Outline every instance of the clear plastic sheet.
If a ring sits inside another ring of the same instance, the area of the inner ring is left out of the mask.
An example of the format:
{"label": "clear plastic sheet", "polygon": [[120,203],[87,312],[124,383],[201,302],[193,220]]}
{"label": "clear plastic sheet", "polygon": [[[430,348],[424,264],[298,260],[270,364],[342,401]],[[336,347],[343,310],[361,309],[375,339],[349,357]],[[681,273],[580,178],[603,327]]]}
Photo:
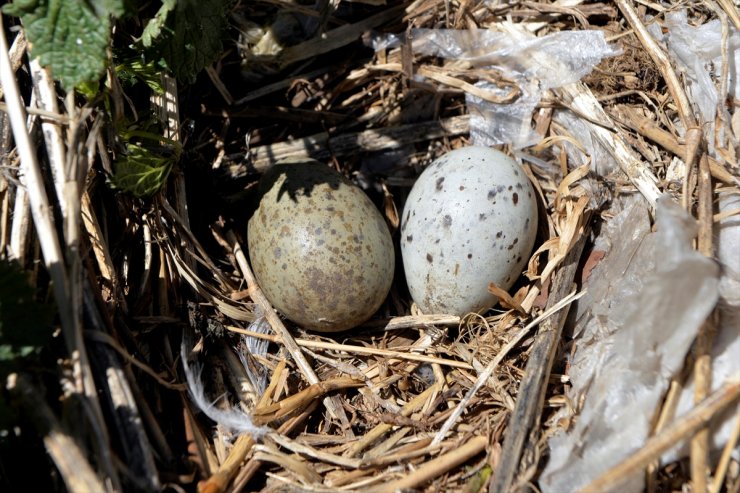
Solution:
{"label": "clear plastic sheet", "polygon": [[[605,57],[617,54],[617,50],[607,44],[601,31],[563,31],[540,37],[520,32],[505,33],[488,30],[445,30],[416,29],[411,31],[412,49],[416,54],[441,57],[453,61],[465,61],[472,67],[499,70],[504,77],[514,81],[521,90],[521,94],[513,103],[499,104],[489,102],[466,93],[467,108],[471,116],[470,127],[471,139],[475,145],[511,144],[515,148],[522,148],[537,143],[539,138],[533,130],[531,124],[532,115],[545,90],[576,82],[586,75]],[[503,88],[487,81],[478,81],[475,86],[502,96],[508,94],[510,88]],[[397,44],[399,40],[395,37],[377,37],[371,42],[375,50]]]}
{"label": "clear plastic sheet", "polygon": [[[735,215],[721,220],[715,227],[715,238],[718,248],[718,259],[722,274],[720,281],[719,322],[712,352],[712,391],[716,390],[725,382],[731,380],[740,381],[740,215]],[[713,423],[714,427],[712,446],[717,452],[728,441],[734,421],[740,414],[740,403],[729,409]],[[693,377],[690,377],[678,403],[676,415],[680,416],[692,409],[694,390]],[[719,213],[740,210],[740,194],[721,194],[719,202]],[[672,450],[663,457],[664,463],[688,456],[689,450],[688,444],[684,443]],[[734,451],[734,457],[740,459],[740,444]]]}
{"label": "clear plastic sheet", "polygon": [[[707,123],[705,136],[713,136],[718,108],[725,112],[722,119],[729,120],[729,114],[719,102],[724,101],[727,96],[740,98],[740,33],[729,24],[728,47],[727,94],[720,95],[718,89],[721,85],[720,79],[723,71],[722,54],[722,28],[719,20],[714,20],[695,27],[688,23],[686,11],[666,12],[664,28],[668,28],[664,34],[657,24],[651,24],[649,28],[652,35],[666,46],[673,61],[681,71],[681,76],[691,82],[687,85],[690,98],[698,111],[702,121]],[[714,148],[714,139],[707,138],[710,154]],[[719,135],[721,140],[726,136]]]}
{"label": "clear plastic sheet", "polygon": [[[602,261],[604,270],[613,262],[621,264],[603,277],[595,272],[590,278],[609,285],[598,288],[612,291],[604,298],[592,297],[593,305],[580,308],[589,311],[570,369],[573,385],[569,396],[575,403],[585,394],[584,405],[572,429],[550,439],[551,456],[539,484],[545,493],[577,490],[640,448],[648,437],[651,418],[667,388],[671,377],[683,367],[685,357],[701,325],[715,305],[719,295],[719,269],[716,263],[692,249],[691,240],[696,231],[696,222],[668,197],[660,197],[657,209],[657,232],[645,234],[628,258],[622,250],[634,248],[633,226],[640,223],[641,212],[632,217],[628,211],[618,227],[612,231],[612,249]],[[641,474],[614,485],[614,491],[641,491],[643,482]]]}

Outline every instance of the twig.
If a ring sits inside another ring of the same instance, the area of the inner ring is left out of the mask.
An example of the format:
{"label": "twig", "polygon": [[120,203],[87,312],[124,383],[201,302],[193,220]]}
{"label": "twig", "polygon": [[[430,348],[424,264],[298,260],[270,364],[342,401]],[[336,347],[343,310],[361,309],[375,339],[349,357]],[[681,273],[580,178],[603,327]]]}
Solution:
{"label": "twig", "polygon": [[[394,427],[386,423],[381,423],[368,432],[357,441],[352,446],[344,455],[348,457],[354,457],[377,440]],[[401,417],[407,417],[417,410],[422,407],[429,397],[440,390],[441,382],[435,382],[435,384],[429,387],[423,392],[415,397],[402,408],[399,413]]]}
{"label": "twig", "polygon": [[[704,400],[711,391],[712,369],[712,346],[714,341],[716,329],[715,323],[716,317],[716,307],[715,310],[702,325],[699,331],[695,345],[694,378],[694,400],[696,404]],[[701,253],[709,258],[713,258],[713,191],[707,156],[703,154],[699,161],[698,217],[699,224],[698,249]],[[695,493],[707,493],[707,475],[709,471],[709,451],[710,429],[706,427],[698,431],[692,439],[690,453],[692,479]]]}
{"label": "twig", "polygon": [[734,425],[729,438],[724,448],[715,472],[710,489],[710,493],[720,493],[721,487],[727,472],[734,449],[740,438],[740,414],[736,416]]}
{"label": "twig", "polygon": [[687,97],[674,70],[673,69],[667,56],[661,48],[649,33],[644,25],[639,18],[637,12],[628,0],[616,0],[616,4],[629,24],[633,28],[635,34],[660,71],[672,96],[675,103],[680,117],[686,129],[697,126],[696,119],[692,111]]}
{"label": "twig", "polygon": [[173,390],[180,391],[187,390],[187,385],[183,383],[171,383],[165,380],[150,367],[129,354],[114,338],[104,332],[96,331],[86,331],[85,336],[97,342],[108,344],[113,349],[127,361],[147,374],[163,387]]}
{"label": "twig", "polygon": [[[386,349],[317,341],[305,339],[297,338],[294,340],[298,346],[315,349],[322,349],[345,352],[351,354],[362,354],[429,363],[434,363],[446,366],[468,369],[474,369],[470,364],[463,362],[419,354]],[[280,343],[279,336],[264,334],[231,326],[223,326],[228,330],[260,339]]]}
{"label": "twig", "polygon": [[[657,179],[650,165],[642,161],[626,143],[619,134],[591,122],[583,122],[588,125],[594,138],[599,141],[617,162],[620,168],[646,199],[653,209],[657,199],[662,194],[657,186]],[[580,115],[584,115],[598,122],[609,122],[610,128],[614,126],[609,117],[588,88],[583,83],[577,82],[554,90],[557,95],[565,101],[566,105],[576,110]]]}
{"label": "twig", "polygon": [[[539,421],[549,378],[564,324],[569,310],[565,309],[559,311],[551,317],[546,319],[540,326],[527,363],[524,377],[519,388],[519,394],[507,430],[500,462],[494,474],[494,479],[489,486],[489,493],[504,493],[510,490],[519,467],[526,440]],[[587,236],[584,232],[573,246],[552,279],[551,289],[548,300],[548,308],[554,306],[572,290],[573,282]]]}
{"label": "twig", "polygon": [[436,325],[457,326],[460,322],[460,316],[440,314],[424,314],[420,315],[399,316],[384,320],[375,321],[373,320],[367,322],[362,326],[373,327],[383,327],[383,331],[390,331],[400,329],[426,327]]}
{"label": "twig", "polygon": [[[225,491],[228,485],[237,473],[239,467],[256,442],[251,435],[245,434],[239,437],[234,445],[227,458],[213,474],[209,478],[198,485],[198,489],[199,493],[219,493]],[[274,394],[279,381],[281,380],[286,364],[284,360],[281,360],[276,367],[269,384],[260,398],[257,406],[268,405]]]}
{"label": "twig", "polygon": [[[258,470],[262,463],[259,459],[252,458],[243,466],[234,480],[233,491],[243,491],[248,481]],[[277,433],[283,435],[287,435],[294,429],[310,417],[318,405],[318,401],[312,401],[311,405],[300,414],[289,419],[277,429]]]}
{"label": "twig", "polygon": [[280,65],[284,68],[297,62],[323,54],[342,47],[356,40],[366,31],[377,27],[389,21],[397,19],[402,10],[403,5],[384,9],[379,13],[358,22],[342,26],[329,31],[324,34],[285,49],[279,56]]}
{"label": "twig", "polygon": [[[658,127],[653,121],[646,117],[638,115],[634,109],[622,107],[613,115],[617,122],[635,131],[644,137],[659,145],[664,149],[683,159],[686,155],[686,146],[682,144],[670,133]],[[710,155],[709,160],[710,170],[712,177],[725,183],[740,186],[740,178],[732,174],[713,158]]]}
{"label": "twig", "polygon": [[342,156],[355,154],[359,152],[372,152],[398,148],[407,144],[463,134],[469,132],[469,116],[465,115],[435,121],[404,125],[396,127],[375,129],[333,136],[325,132],[285,142],[251,148],[249,166],[262,173],[277,161],[288,158],[311,158],[319,160],[325,160],[333,156]]}
{"label": "twig", "polygon": [[740,13],[732,0],[717,0],[717,2],[722,8],[728,16],[734,25],[735,29],[740,30]]}
{"label": "twig", "polygon": [[[84,408],[88,411],[90,425],[94,428],[101,465],[104,469],[115,489],[121,490],[116,470],[112,463],[108,435],[84,344],[79,316],[79,311],[82,304],[81,296],[74,296],[75,292],[81,295],[80,275],[72,279],[66,269],[66,263],[52,215],[53,208],[49,201],[44,184],[43,174],[36,158],[36,152],[26,128],[24,106],[8,56],[7,42],[4,31],[0,35],[0,83],[4,89],[11,125],[26,181],[31,210],[44,259],[45,265],[51,278],[62,328],[69,353],[74,356],[80,377],[77,383],[78,390],[86,399]],[[79,258],[75,257],[75,252],[71,252],[73,265],[79,265]],[[70,228],[66,228],[70,234],[69,242],[74,241],[74,232]],[[71,195],[59,199],[68,201],[74,199]],[[80,270],[76,269],[71,272],[78,275]],[[0,25],[3,17],[0,13]],[[78,217],[70,220],[79,221]]]}
{"label": "twig", "polygon": [[36,152],[26,128],[26,120],[25,109],[9,59],[7,42],[4,31],[0,34],[0,82],[5,92],[5,100],[8,105],[8,112],[23,172],[25,176],[31,208],[46,266],[52,278],[61,320],[70,350],[74,349],[74,340],[69,338],[74,332],[73,322],[66,289],[68,284],[67,274],[64,268],[64,258],[51,213],[52,209],[44,185],[43,175],[36,157]]}
{"label": "twig", "polygon": [[740,382],[727,382],[718,390],[660,434],[648,440],[643,447],[616,466],[603,474],[582,489],[579,493],[598,493],[616,487],[624,479],[632,476],[637,473],[653,460],[685,438],[707,424],[715,416],[740,399]]}
{"label": "twig", "polygon": [[459,447],[445,454],[426,463],[415,471],[400,479],[387,483],[381,487],[370,490],[374,493],[387,492],[391,493],[415,488],[431,480],[444,474],[485,450],[488,440],[487,436],[475,436]]}
{"label": "twig", "polygon": [[[229,231],[226,235],[243,276],[247,283],[250,294],[254,302],[262,309],[262,313],[281,341],[293,358],[306,379],[311,384],[316,384],[320,382],[318,378],[297,344],[274,310],[257,283],[242,249],[233,232]],[[341,422],[343,427],[349,428],[349,421],[340,403],[328,395],[323,401],[330,414]]]}
{"label": "twig", "polygon": [[467,406],[474,396],[487,381],[501,362],[512,349],[520,342],[522,338],[528,334],[531,329],[584,295],[585,291],[579,293],[573,292],[551,307],[523,328],[509,341],[500,349],[494,358],[480,374],[474,385],[471,387],[452,413],[445,422],[436,435],[432,443],[433,445],[441,442],[464,411]]}
{"label": "twig", "polygon": [[72,492],[101,492],[108,491],[95,472],[75,440],[66,433],[43,398],[43,393],[39,391],[29,378],[21,374],[12,373],[7,379],[6,386],[11,395],[18,399],[22,407],[33,422],[43,439],[44,444],[47,451],[57,467],[68,490]]}

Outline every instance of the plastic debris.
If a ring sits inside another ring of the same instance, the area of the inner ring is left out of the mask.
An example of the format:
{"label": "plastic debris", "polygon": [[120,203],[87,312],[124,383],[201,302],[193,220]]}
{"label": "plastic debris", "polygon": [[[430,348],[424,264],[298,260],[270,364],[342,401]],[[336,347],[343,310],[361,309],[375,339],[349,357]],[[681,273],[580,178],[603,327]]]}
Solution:
{"label": "plastic debris", "polygon": [[[415,29],[411,31],[412,49],[416,54],[441,57],[455,62],[462,62],[473,68],[498,70],[504,79],[509,79],[518,86],[520,93],[511,103],[493,103],[466,91],[467,108],[471,116],[470,127],[471,140],[476,145],[489,146],[499,144],[510,144],[517,149],[535,144],[541,139],[532,128],[531,122],[533,113],[544,91],[578,81],[590,72],[603,58],[618,54],[618,50],[607,44],[602,31],[563,31],[539,37],[519,31],[505,33],[486,30]],[[498,85],[492,81],[480,80],[473,86],[503,99],[511,93],[511,88]],[[400,42],[397,36],[375,37],[372,43],[376,50],[396,45]]]}
{"label": "plastic debris", "polygon": [[[666,46],[673,61],[681,71],[681,75],[691,81],[687,85],[690,96],[698,111],[702,121],[706,123],[705,133],[710,153],[714,153],[715,119],[719,108],[722,112],[722,120],[729,121],[729,114],[724,104],[718,104],[728,96],[740,98],[740,77],[737,71],[740,66],[740,32],[728,25],[727,50],[729,60],[726,85],[720,79],[723,73],[722,46],[722,27],[719,20],[714,20],[696,27],[689,25],[686,10],[667,12],[665,18],[665,34],[656,23],[649,26],[651,35]],[[722,142],[730,136],[721,134],[716,137]],[[718,87],[726,88],[727,94],[720,95]]]}
{"label": "plastic debris", "polygon": [[[657,232],[630,238],[633,226],[640,223],[639,215],[647,217],[644,211],[633,216],[626,211],[619,227],[613,231],[611,250],[591,277],[597,292],[609,291],[606,297],[591,296],[591,307],[580,305],[582,335],[573,358],[570,373],[573,385],[568,398],[577,403],[585,394],[584,405],[571,430],[550,438],[551,456],[539,483],[544,493],[578,490],[640,448],[649,436],[651,419],[672,378],[683,367],[685,357],[702,324],[715,305],[719,295],[719,266],[690,247],[696,231],[696,222],[667,196],[658,199],[657,216]],[[615,484],[613,491],[642,491],[643,475],[624,478],[623,485]],[[612,262],[619,264],[614,271],[604,274]],[[633,247],[639,244],[632,257],[625,256]]]}

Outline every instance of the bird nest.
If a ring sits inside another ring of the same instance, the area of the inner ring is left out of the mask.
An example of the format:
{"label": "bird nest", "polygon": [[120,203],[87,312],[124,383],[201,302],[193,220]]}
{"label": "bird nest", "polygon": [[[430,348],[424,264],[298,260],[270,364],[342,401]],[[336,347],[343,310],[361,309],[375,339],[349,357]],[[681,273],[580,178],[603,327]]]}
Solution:
{"label": "bird nest", "polygon": [[[737,219],[738,208],[719,209],[720,198],[739,194],[737,94],[728,86],[740,36],[740,18],[731,3],[707,4],[488,2],[421,0],[411,2],[359,1],[318,2],[323,8],[278,1],[237,3],[230,12],[231,36],[220,57],[191,84],[179,84],[163,73],[163,94],[111,84],[115,101],[155,115],[165,136],[183,147],[163,189],[142,199],[112,188],[104,177],[116,155],[104,110],[74,104],[47,120],[62,130],[61,150],[83,170],[50,202],[66,238],[63,268],[67,303],[80,309],[59,314],[62,334],[49,342],[39,366],[13,373],[7,385],[15,406],[29,412],[21,427],[36,430],[68,490],[285,491],[557,491],[546,465],[565,451],[552,438],[579,429],[586,442],[598,440],[577,426],[589,399],[577,354],[600,336],[584,330],[585,318],[615,318],[602,302],[619,302],[619,287],[637,282],[611,265],[626,251],[637,252],[663,207],[696,219],[697,230],[687,238],[704,261],[720,255],[716,228]],[[518,282],[508,292],[491,285],[500,302],[492,310],[463,316],[421,313],[409,296],[400,267],[389,296],[375,316],[359,327],[337,334],[310,333],[274,311],[251,271],[246,248],[246,228],[261,174],[281,158],[313,158],[327,163],[363,188],[381,211],[398,246],[399,211],[418,174],[438,156],[473,142],[496,146],[519,160],[538,193],[540,224],[535,250]],[[650,491],[738,491],[740,468],[734,451],[740,431],[736,425],[719,446],[713,444],[709,427],[740,398],[737,366],[724,380],[712,382],[713,344],[722,326],[720,296],[715,293],[706,307],[685,302],[686,314],[700,314],[675,368],[646,385],[656,392],[640,439],[607,458],[598,474],[571,477],[569,490],[604,491],[627,480]],[[7,164],[2,191],[2,246],[30,272],[36,287],[47,289],[53,275],[38,267],[39,244],[61,233],[29,225],[26,186],[17,182],[18,155],[6,134]],[[712,122],[705,122],[695,80],[660,34],[674,28],[667,18],[684,11],[692,29],[718,20],[720,65],[710,72],[720,108]],[[603,32],[604,46],[579,45],[570,37],[555,55],[540,44],[520,54],[521,61],[585,51],[578,64],[594,63],[579,77],[542,84],[549,75],[526,71],[526,63],[496,53],[497,44],[477,35],[494,33],[521,45],[552,36]],[[485,116],[531,100],[523,128],[500,127]],[[660,310],[660,299],[640,299],[638,287],[623,309],[642,319]],[[696,406],[674,419],[677,399],[692,372]],[[17,458],[0,455],[7,471],[21,457],[41,458],[37,440],[22,435],[8,440],[28,441]],[[617,419],[631,381],[624,381],[603,411],[602,420]],[[637,356],[657,349],[634,343],[618,350]],[[690,454],[666,456],[675,443],[691,442]],[[41,486],[62,488],[57,475],[37,478]],[[46,172],[40,186],[51,192],[59,182]],[[467,44],[443,37],[453,30],[467,33]],[[725,269],[712,274],[721,284],[730,273]],[[419,40],[443,46],[426,52]],[[674,260],[657,258],[656,271]],[[6,485],[18,487],[18,478],[9,474]],[[497,144],[500,132],[513,137]]]}

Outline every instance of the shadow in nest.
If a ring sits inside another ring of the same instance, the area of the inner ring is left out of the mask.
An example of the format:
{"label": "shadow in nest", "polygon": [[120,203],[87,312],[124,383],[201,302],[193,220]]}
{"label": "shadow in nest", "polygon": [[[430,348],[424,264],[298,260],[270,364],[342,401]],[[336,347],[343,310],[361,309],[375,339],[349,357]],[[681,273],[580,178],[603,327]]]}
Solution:
{"label": "shadow in nest", "polygon": [[[312,162],[302,159],[294,161],[285,161],[278,163],[265,172],[259,186],[259,200],[261,201],[264,195],[276,185],[280,186],[276,196],[276,202],[280,201],[286,193],[292,201],[297,202],[297,196],[310,197],[317,186],[324,184],[328,185],[331,190],[337,190],[342,183],[348,186],[349,182],[346,179],[325,164],[316,161]],[[331,191],[325,191],[326,194],[331,194]]]}

